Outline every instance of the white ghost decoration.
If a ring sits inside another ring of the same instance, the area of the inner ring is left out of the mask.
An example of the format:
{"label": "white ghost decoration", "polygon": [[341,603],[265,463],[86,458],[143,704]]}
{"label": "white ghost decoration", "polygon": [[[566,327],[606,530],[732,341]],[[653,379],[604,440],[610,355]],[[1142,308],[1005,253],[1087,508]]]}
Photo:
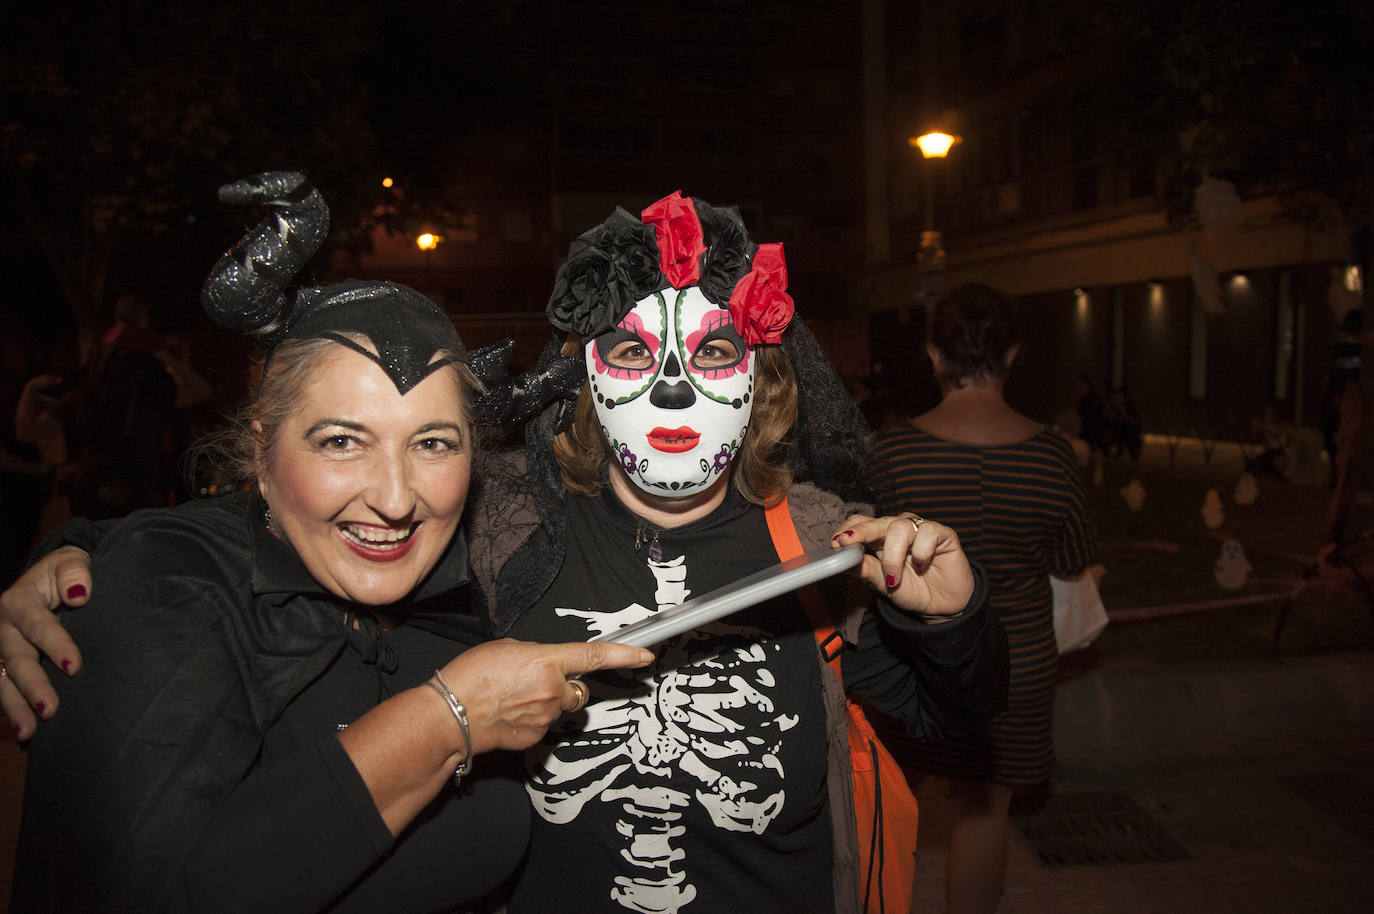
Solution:
{"label": "white ghost decoration", "polygon": [[1227,539],[1222,544],[1221,553],[1214,567],[1214,576],[1219,586],[1226,590],[1236,590],[1244,586],[1250,573],[1253,569],[1246,557],[1242,544],[1237,539]]}
{"label": "white ghost decoration", "polygon": [[1120,489],[1119,493],[1132,512],[1142,512],[1147,493],[1139,478],[1132,478],[1127,485]]}
{"label": "white ghost decoration", "polygon": [[1253,474],[1246,472],[1241,474],[1237,481],[1233,495],[1235,503],[1242,506],[1253,505],[1259,496],[1259,489],[1256,479]]}
{"label": "white ghost decoration", "polygon": [[1200,512],[1207,527],[1212,530],[1220,529],[1225,520],[1225,512],[1216,488],[1211,488],[1207,492]]}
{"label": "white ghost decoration", "polygon": [[1213,237],[1217,231],[1240,226],[1243,222],[1244,217],[1241,198],[1235,185],[1230,181],[1206,175],[1194,190],[1194,208],[1202,225],[1207,238]]}

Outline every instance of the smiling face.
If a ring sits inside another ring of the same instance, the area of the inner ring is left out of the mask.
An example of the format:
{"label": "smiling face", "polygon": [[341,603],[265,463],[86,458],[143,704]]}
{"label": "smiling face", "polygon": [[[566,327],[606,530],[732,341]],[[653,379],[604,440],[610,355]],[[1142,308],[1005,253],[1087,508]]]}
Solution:
{"label": "smiling face", "polygon": [[365,356],[333,343],[311,366],[294,410],[278,425],[267,452],[259,458],[258,485],[271,508],[273,529],[295,549],[311,575],[333,594],[366,605],[385,605],[405,598],[437,564],[456,531],[466,499],[471,469],[470,433],[460,381],[453,370],[438,369],[402,396],[384,370]]}
{"label": "smiling face", "polygon": [[641,489],[653,495],[690,496],[706,490],[725,472],[742,442],[752,409],[754,374],[752,356],[726,311],[708,300],[695,286],[678,291],[670,289],[643,298],[615,328],[590,340],[584,350],[597,416],[621,470]]}

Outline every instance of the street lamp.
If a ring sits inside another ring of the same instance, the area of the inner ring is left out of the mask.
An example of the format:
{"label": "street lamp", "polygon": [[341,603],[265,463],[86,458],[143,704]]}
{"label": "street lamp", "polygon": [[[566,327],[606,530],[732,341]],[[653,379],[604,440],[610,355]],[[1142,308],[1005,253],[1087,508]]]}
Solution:
{"label": "street lamp", "polygon": [[416,247],[425,253],[426,275],[426,288],[433,291],[432,268],[432,253],[443,240],[443,236],[426,231],[415,238]]}
{"label": "street lamp", "polygon": [[909,138],[908,142],[913,147],[919,149],[925,159],[946,157],[953,146],[961,142],[962,138],[958,136],[936,131],[924,134],[918,137]]}
{"label": "street lamp", "polygon": [[[934,272],[943,268],[945,257],[941,234],[935,227],[934,208],[934,174],[931,159],[944,159],[953,147],[962,141],[962,137],[939,130],[908,138],[908,142],[911,147],[920,151],[926,163],[924,171],[925,189],[923,196],[923,229],[917,258],[919,268],[924,272]],[[926,283],[933,289],[936,283]]]}

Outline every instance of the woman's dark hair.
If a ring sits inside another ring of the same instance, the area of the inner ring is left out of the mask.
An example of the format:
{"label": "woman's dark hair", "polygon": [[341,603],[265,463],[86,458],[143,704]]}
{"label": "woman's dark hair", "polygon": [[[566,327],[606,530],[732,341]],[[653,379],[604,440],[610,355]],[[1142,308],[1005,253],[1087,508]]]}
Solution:
{"label": "woman's dark hair", "polygon": [[936,304],[930,342],[943,358],[943,366],[936,379],[942,389],[959,388],[966,384],[990,380],[1004,380],[1008,372],[1006,358],[1011,347],[1017,343],[1016,314],[1010,299],[992,287],[975,282],[957,287]]}

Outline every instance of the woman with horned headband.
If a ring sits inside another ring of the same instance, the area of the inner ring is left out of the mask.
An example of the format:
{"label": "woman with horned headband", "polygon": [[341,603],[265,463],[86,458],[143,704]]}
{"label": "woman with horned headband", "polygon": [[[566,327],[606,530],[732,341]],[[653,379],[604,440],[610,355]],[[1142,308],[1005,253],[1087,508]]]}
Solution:
{"label": "woman with horned headband", "polygon": [[105,535],[91,557],[99,588],[69,626],[85,651],[81,676],[58,680],[66,709],[32,740],[13,911],[238,910],[428,911],[485,895],[515,868],[526,848],[528,812],[516,778],[481,769],[478,754],[527,748],[563,712],[581,708],[586,688],[568,676],[611,666],[642,666],[652,655],[624,645],[489,643],[453,595],[469,578],[465,541],[457,533],[468,490],[481,388],[471,366],[483,357],[465,350],[450,321],[433,302],[395,283],[355,282],[297,289],[289,299],[276,284],[319,247],[327,224],[325,204],[297,173],[273,173],[225,187],[221,196],[244,203],[276,203],[277,213],[224,258],[206,285],[203,302],[220,325],[266,340],[272,348],[235,443],[244,492],[176,508],[137,511]]}
{"label": "woman with horned headband", "polygon": [[[778,562],[787,531],[806,548],[867,544],[860,574],[876,593],[865,610],[837,580],[823,592],[842,643],[844,683],[920,736],[949,732],[1000,712],[1006,697],[1006,638],[987,609],[983,572],[967,560],[952,530],[914,516],[873,518],[858,504],[867,428],[813,338],[793,313],[781,246],[753,244],[737,211],[672,194],[635,217],[621,210],[577,240],[559,272],[548,315],[562,335],[545,355],[555,365],[559,346],[587,366],[574,409],[555,402],[528,425],[524,450],[484,460],[468,515],[475,608],[491,636],[560,642],[598,637]],[[565,718],[526,754],[527,793],[534,809],[530,853],[509,899],[510,911],[858,911],[862,903],[844,750],[844,694],[819,651],[801,598],[791,593],[659,644],[649,669],[588,675],[591,702]],[[13,598],[6,611],[58,659],[74,657],[75,646],[19,607],[36,603]],[[51,603],[60,589],[90,580],[59,560],[33,569],[28,586]],[[4,629],[0,650],[31,650]],[[12,720],[18,691],[0,681]]]}

